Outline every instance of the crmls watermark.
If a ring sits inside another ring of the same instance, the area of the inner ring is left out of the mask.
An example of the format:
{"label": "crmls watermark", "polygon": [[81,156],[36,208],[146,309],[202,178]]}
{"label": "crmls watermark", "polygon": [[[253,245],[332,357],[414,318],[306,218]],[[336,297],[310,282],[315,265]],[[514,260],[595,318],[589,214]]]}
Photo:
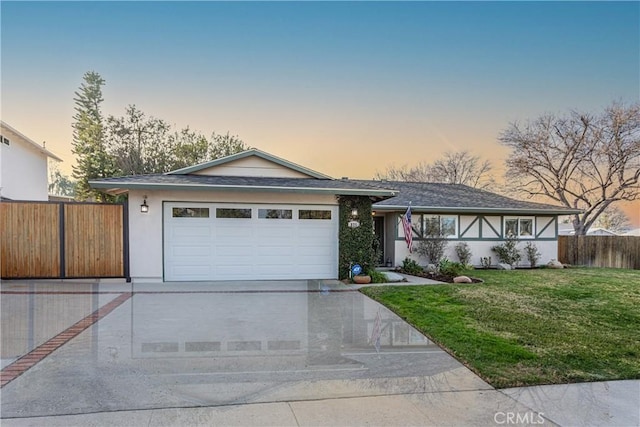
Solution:
{"label": "crmls watermark", "polygon": [[544,413],[528,412],[496,412],[494,415],[494,420],[496,424],[503,425],[514,425],[521,424],[530,425],[545,424]]}

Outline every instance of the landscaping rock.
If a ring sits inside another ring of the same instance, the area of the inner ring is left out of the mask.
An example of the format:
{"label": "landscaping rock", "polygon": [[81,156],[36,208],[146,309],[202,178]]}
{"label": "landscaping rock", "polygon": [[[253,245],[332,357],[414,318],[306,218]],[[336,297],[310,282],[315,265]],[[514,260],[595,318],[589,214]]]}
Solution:
{"label": "landscaping rock", "polygon": [[430,273],[434,273],[437,272],[437,266],[433,264],[428,264],[426,268],[425,267],[426,272]]}
{"label": "landscaping rock", "polygon": [[500,270],[512,270],[512,269],[511,265],[504,263],[498,263],[497,265],[497,269]]}
{"label": "landscaping rock", "polygon": [[547,263],[547,267],[553,269],[560,269],[564,268],[563,264],[556,260],[553,260],[553,259]]}
{"label": "landscaping rock", "polygon": [[388,284],[389,283],[396,282],[400,282],[404,281],[404,277],[399,274],[392,272],[390,272],[386,271],[382,273],[386,276]]}
{"label": "landscaping rock", "polygon": [[454,283],[472,283],[472,279],[466,276],[458,276],[453,279]]}

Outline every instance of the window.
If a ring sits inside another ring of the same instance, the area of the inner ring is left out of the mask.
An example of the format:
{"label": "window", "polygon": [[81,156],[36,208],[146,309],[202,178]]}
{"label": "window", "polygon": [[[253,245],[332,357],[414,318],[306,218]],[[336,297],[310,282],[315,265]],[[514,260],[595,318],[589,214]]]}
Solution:
{"label": "window", "polygon": [[258,209],[258,218],[263,219],[292,219],[292,210],[286,209]]}
{"label": "window", "polygon": [[176,218],[180,218],[184,217],[189,218],[209,218],[209,208],[182,207],[173,207],[172,210],[172,217]]}
{"label": "window", "polygon": [[523,217],[519,218],[513,217],[509,217],[504,219],[504,236],[513,236],[521,238],[534,238],[534,219],[531,217]]}
{"label": "window", "polygon": [[331,220],[331,210],[304,210],[300,209],[298,217],[302,220]]}
{"label": "window", "polygon": [[[412,223],[413,237],[416,239],[424,239],[438,234],[440,229],[444,237],[449,238],[457,238],[458,230],[458,225],[457,216],[443,216],[423,214],[412,213]],[[404,233],[401,220],[403,214],[399,214],[397,220],[397,238],[404,238]]]}
{"label": "window", "polygon": [[424,222],[425,238],[428,238],[429,235],[433,235],[437,236],[439,234],[446,238],[457,238],[457,216],[432,216],[424,215]]}
{"label": "window", "polygon": [[216,218],[244,219],[252,217],[251,213],[251,209],[237,208],[216,208]]}

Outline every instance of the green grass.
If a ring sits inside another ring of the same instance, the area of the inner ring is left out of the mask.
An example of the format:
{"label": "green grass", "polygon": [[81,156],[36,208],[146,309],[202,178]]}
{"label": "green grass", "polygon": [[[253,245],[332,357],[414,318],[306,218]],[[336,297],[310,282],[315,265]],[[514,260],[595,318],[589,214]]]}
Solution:
{"label": "green grass", "polygon": [[640,378],[640,271],[634,270],[573,268],[562,270],[545,269],[508,271],[476,270],[471,276],[485,279],[485,284],[476,285],[398,286],[363,288],[362,292],[385,305],[443,347],[495,387],[499,387]]}

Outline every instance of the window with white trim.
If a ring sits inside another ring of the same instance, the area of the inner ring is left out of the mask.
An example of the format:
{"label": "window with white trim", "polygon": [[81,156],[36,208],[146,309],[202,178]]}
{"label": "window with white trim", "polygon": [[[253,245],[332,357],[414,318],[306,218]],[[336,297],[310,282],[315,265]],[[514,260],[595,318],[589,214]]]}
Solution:
{"label": "window with white trim", "polygon": [[[458,217],[454,215],[433,215],[412,213],[412,224],[413,237],[418,240],[429,238],[429,230],[433,227],[439,227],[442,232],[444,237],[450,239],[454,239],[458,237]],[[397,218],[397,238],[404,238],[404,232],[401,220],[403,214],[399,214]]]}
{"label": "window with white trim", "polygon": [[430,216],[424,215],[424,224],[423,229],[425,230],[425,234],[430,232],[428,231],[435,228],[437,234],[438,228],[443,236],[448,239],[454,239],[458,237],[458,220],[457,216],[443,215],[432,215]]}
{"label": "window with white trim", "polygon": [[535,217],[504,217],[504,236],[514,236],[520,238],[527,239],[531,239],[535,238]]}

